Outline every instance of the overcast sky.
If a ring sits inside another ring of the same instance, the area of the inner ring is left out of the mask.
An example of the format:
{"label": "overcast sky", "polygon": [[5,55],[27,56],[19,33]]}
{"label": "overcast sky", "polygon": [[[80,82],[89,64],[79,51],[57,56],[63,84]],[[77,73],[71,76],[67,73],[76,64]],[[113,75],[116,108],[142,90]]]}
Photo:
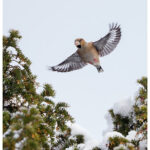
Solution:
{"label": "overcast sky", "polygon": [[[102,136],[102,131],[106,129],[106,122],[104,116],[113,105],[116,102],[123,99],[132,98],[134,97],[138,87],[136,80],[146,75],[146,61],[146,1],[136,0],[112,0],[114,1],[106,0],[37,0],[4,0],[3,15],[3,32],[7,36],[10,29],[18,29],[23,37],[19,44],[23,52],[32,62],[31,68],[33,73],[37,75],[37,81],[42,85],[45,83],[50,83],[56,91],[55,102],[62,101],[67,102],[70,106],[69,110],[71,114],[75,119],[77,123],[89,131],[94,138],[101,140]],[[108,30],[108,23],[116,22],[121,25],[122,33],[122,37],[120,42],[116,49],[108,56],[101,58],[101,65],[104,69],[104,73],[98,73],[96,69],[93,66],[89,65],[80,70],[68,73],[60,73],[48,71],[47,66],[55,65],[59,63],[76,51],[76,47],[74,45],[74,40],[81,37],[88,41],[95,41],[107,34]]]}

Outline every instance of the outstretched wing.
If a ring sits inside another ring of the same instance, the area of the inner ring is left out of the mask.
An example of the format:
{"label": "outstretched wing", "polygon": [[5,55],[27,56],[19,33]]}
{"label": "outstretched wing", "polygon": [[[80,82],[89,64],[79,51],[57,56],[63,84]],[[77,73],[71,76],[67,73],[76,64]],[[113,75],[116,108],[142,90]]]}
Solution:
{"label": "outstretched wing", "polygon": [[120,26],[116,25],[118,24],[113,24],[111,25],[110,26],[109,32],[106,36],[95,42],[93,42],[93,44],[101,57],[102,57],[112,52],[116,47],[120,40],[121,36],[121,31]]}
{"label": "outstretched wing", "polygon": [[49,68],[50,70],[60,72],[67,72],[79,69],[85,66],[87,64],[83,61],[82,60],[80,56],[79,56],[77,52],[76,52],[73,54],[61,63],[55,66]]}

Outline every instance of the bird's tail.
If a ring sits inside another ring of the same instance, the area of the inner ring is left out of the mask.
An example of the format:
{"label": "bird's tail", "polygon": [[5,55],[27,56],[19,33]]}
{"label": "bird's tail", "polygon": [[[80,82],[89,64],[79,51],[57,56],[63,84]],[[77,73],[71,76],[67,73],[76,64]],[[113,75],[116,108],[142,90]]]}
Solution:
{"label": "bird's tail", "polygon": [[100,66],[96,66],[97,69],[99,73],[104,71],[102,67]]}

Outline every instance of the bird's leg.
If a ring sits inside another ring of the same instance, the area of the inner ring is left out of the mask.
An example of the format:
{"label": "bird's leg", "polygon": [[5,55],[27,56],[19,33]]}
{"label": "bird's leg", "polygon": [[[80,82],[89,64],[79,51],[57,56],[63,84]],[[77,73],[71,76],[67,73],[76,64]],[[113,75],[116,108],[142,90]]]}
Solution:
{"label": "bird's leg", "polygon": [[99,65],[100,66],[96,66],[96,67],[98,71],[99,72],[103,72],[104,71],[102,67]]}

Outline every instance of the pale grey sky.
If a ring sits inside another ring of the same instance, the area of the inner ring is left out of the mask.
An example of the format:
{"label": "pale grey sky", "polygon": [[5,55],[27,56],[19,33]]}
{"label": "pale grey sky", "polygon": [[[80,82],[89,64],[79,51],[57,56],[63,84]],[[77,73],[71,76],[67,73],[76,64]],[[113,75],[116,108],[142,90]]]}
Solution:
{"label": "pale grey sky", "polygon": [[[41,84],[50,83],[56,91],[55,102],[62,101],[66,102],[71,106],[69,110],[71,114],[75,119],[77,123],[89,131],[96,139],[101,140],[102,135],[102,131],[106,129],[106,122],[104,117],[107,112],[113,105],[117,101],[134,96],[138,88],[136,80],[146,75],[147,62],[146,58],[146,1],[136,0],[112,0],[62,0],[31,0],[5,0],[3,9],[3,31],[6,36],[10,29],[18,29],[23,37],[19,44],[23,52],[32,62],[31,68],[33,73],[37,75],[37,79]],[[47,66],[55,65],[59,63],[76,51],[76,47],[74,45],[74,39],[81,37],[88,41],[94,41],[108,33],[108,23],[117,22],[121,25],[122,33],[122,38],[116,49],[108,56],[101,58],[101,65],[104,69],[104,73],[98,73],[94,67],[89,65],[80,70],[68,73],[60,73],[48,71]]]}

